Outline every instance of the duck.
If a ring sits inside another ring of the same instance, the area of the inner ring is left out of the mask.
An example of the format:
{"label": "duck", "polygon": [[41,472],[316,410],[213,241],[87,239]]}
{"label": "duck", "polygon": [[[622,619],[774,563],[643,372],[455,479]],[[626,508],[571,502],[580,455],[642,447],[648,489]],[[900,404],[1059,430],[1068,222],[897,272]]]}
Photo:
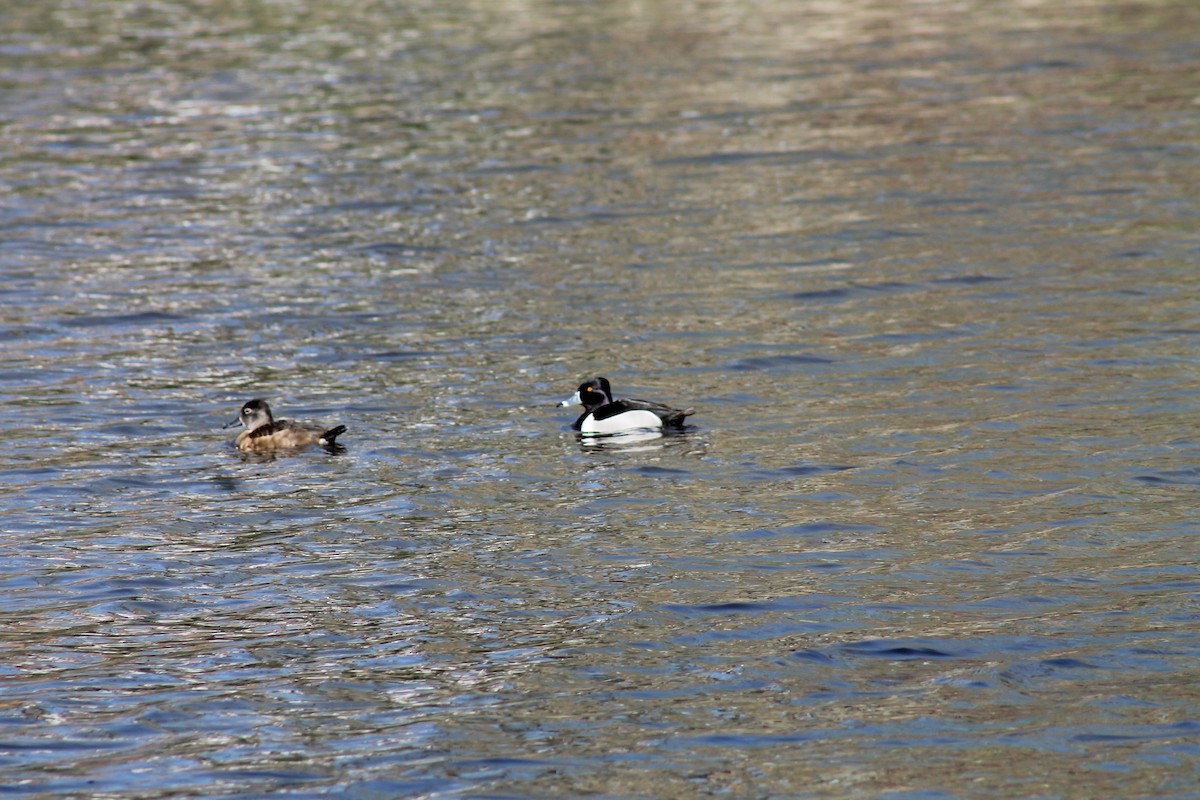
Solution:
{"label": "duck", "polygon": [[269,452],[278,450],[295,449],[316,445],[330,449],[337,447],[336,438],[347,430],[346,426],[340,425],[326,429],[320,426],[311,426],[284,419],[275,420],[267,402],[262,399],[252,399],[243,405],[237,418],[223,427],[228,428],[240,423],[245,427],[233,444],[239,449],[248,452]]}
{"label": "duck", "polygon": [[614,434],[640,430],[673,428],[680,429],[685,428],[685,418],[695,413],[693,408],[679,409],[655,402],[635,399],[613,399],[610,382],[605,377],[595,377],[580,384],[575,394],[559,403],[559,407],[582,405],[585,411],[572,423],[572,429],[585,434]]}

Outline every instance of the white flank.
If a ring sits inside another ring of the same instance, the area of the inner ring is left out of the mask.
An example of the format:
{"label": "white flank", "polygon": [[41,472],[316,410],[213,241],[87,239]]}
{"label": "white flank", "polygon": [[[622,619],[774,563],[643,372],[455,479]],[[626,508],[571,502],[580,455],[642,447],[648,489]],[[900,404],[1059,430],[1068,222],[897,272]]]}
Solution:
{"label": "white flank", "polygon": [[645,410],[631,410],[603,420],[596,420],[590,417],[585,419],[581,427],[581,433],[602,434],[620,433],[637,430],[658,429],[662,428],[662,421],[656,414]]}

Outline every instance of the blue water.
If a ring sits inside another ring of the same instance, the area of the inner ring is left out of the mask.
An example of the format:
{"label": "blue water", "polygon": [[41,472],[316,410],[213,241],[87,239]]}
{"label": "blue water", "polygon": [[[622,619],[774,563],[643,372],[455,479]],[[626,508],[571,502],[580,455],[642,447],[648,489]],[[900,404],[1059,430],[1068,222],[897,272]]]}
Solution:
{"label": "blue water", "polygon": [[[1197,443],[1193,433],[1198,338],[1196,20],[1189,4],[873,4],[392,6],[360,2],[172,7],[104,1],[9,10],[1,25],[0,394],[9,439],[0,463],[0,786],[7,795],[49,797],[1198,797]],[[697,408],[692,429],[668,437],[581,441],[556,402],[599,373],[621,394]],[[241,455],[222,427],[250,397],[267,397],[279,416],[347,426],[344,451]]]}

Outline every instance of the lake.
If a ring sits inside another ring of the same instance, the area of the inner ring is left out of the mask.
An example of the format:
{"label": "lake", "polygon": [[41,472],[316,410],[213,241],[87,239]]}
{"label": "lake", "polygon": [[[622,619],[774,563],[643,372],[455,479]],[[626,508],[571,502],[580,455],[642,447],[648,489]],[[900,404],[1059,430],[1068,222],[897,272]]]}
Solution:
{"label": "lake", "polygon": [[[9,797],[992,798],[1200,797],[1197,375],[1200,370],[1200,11],[1191,0],[1065,0],[522,2],[223,0],[195,3],[49,0],[0,13],[0,402],[7,425],[0,524],[0,783]],[[581,439],[558,402],[599,374],[620,394],[696,408],[683,433]],[[258,396],[284,417],[347,426],[342,450],[243,455],[222,426]]]}

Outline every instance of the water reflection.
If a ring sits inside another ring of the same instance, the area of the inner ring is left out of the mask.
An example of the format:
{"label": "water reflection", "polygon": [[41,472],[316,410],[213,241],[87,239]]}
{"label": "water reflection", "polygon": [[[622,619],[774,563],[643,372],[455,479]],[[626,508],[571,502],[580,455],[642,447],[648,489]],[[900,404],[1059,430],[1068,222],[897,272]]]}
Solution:
{"label": "water reflection", "polygon": [[610,434],[582,434],[577,436],[583,449],[604,450],[649,451],[661,448],[661,441],[652,446],[645,443],[665,438],[662,430],[636,430],[626,432]]}

